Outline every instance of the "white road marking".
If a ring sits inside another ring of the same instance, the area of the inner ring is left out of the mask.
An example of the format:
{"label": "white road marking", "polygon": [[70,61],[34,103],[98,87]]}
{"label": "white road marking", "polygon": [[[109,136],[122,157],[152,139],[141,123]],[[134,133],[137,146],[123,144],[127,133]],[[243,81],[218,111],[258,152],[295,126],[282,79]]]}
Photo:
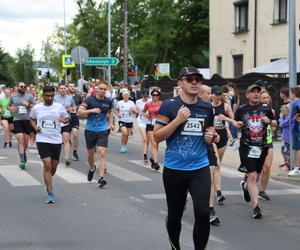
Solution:
{"label": "white road marking", "polygon": [[28,152],[33,154],[37,154],[38,152],[38,150],[36,149],[27,149]]}
{"label": "white road marking", "polygon": [[0,156],[0,160],[5,159],[9,158],[7,157]]}
{"label": "white road marking", "polygon": [[[57,168],[56,175],[63,179],[69,183],[73,184],[84,183],[91,183],[87,180],[87,176],[76,170],[65,166],[64,164],[59,164]],[[90,181],[93,182],[97,182],[94,180]]]}
{"label": "white road marking", "polygon": [[126,182],[135,181],[151,181],[151,179],[127,169],[114,164],[109,162],[107,162],[108,174],[112,175],[113,176]]}
{"label": "white road marking", "polygon": [[20,169],[17,165],[6,165],[4,166],[0,166],[0,175],[2,175],[13,187],[28,186],[38,186],[42,185],[42,184],[25,171],[21,170]]}

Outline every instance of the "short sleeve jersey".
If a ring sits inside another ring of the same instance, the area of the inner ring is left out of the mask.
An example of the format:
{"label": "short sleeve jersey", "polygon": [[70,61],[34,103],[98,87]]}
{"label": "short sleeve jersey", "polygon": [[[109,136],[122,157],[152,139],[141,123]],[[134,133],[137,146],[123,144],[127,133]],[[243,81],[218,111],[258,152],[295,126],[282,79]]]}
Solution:
{"label": "short sleeve jersey", "polygon": [[117,102],[117,109],[119,110],[121,117],[119,120],[123,122],[130,123],[132,123],[134,118],[134,112],[133,114],[132,109],[135,109],[135,105],[134,102],[129,100],[126,102],[123,100]]}
{"label": "short sleeve jersey", "polygon": [[107,114],[112,107],[112,101],[107,98],[102,99],[104,100],[98,99],[97,100],[96,96],[92,96],[85,99],[82,104],[87,110],[97,108],[98,108],[102,111],[98,114],[96,113],[92,113],[87,116],[86,130],[96,132],[101,132],[105,131],[109,129],[108,120]]}
{"label": "short sleeve jersey", "polygon": [[11,118],[12,116],[12,115],[8,108],[9,100],[9,98],[2,98],[4,99],[0,99],[0,106],[2,109],[2,111],[1,116],[5,118]]}
{"label": "short sleeve jersey", "polygon": [[149,114],[148,119],[148,123],[151,124],[153,119],[157,116],[159,110],[162,104],[162,101],[157,101],[159,102],[155,103],[151,101],[145,104],[145,108],[146,108]]}
{"label": "short sleeve jersey", "polygon": [[27,120],[31,119],[29,118],[30,108],[23,105],[23,101],[25,101],[29,103],[30,104],[36,104],[36,102],[33,96],[30,94],[24,93],[26,94],[18,94],[20,93],[13,95],[10,98],[9,105],[13,105],[16,106],[16,110],[13,115],[13,120],[16,121],[23,120]]}
{"label": "short sleeve jersey", "polygon": [[250,146],[267,146],[268,124],[262,123],[262,117],[267,116],[270,120],[274,120],[274,116],[272,111],[269,105],[265,104],[259,104],[255,106],[252,106],[248,104],[247,105],[243,105],[236,111],[235,118],[236,121],[243,121],[242,131],[241,142]]}
{"label": "short sleeve jersey", "polygon": [[[171,169],[180,170],[194,170],[209,166],[207,154],[207,146],[204,139],[204,133],[207,127],[213,126],[214,115],[213,112],[213,108],[211,104],[201,100],[199,97],[197,104],[185,104],[179,96],[164,102],[158,112],[158,114],[169,118],[170,122],[175,119],[181,106],[186,106],[191,111],[191,115],[186,122],[179,126],[174,132],[166,141],[167,146],[165,154],[165,159],[164,166]],[[160,124],[160,121],[156,121],[156,124]]]}
{"label": "short sleeve jersey", "polygon": [[54,102],[52,105],[48,106],[43,103],[40,103],[34,106],[30,114],[30,117],[37,120],[37,126],[41,127],[41,132],[37,133],[36,138],[36,142],[41,142],[55,144],[61,144],[62,142],[61,129],[61,125],[59,121],[60,119],[69,117],[64,107],[60,104]]}

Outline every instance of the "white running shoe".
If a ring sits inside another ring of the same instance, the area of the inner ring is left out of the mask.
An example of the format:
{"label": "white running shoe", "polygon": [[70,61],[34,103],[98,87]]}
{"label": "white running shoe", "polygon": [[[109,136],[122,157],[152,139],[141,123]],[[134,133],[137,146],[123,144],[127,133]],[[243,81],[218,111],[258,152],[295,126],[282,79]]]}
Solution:
{"label": "white running shoe", "polygon": [[298,167],[294,167],[293,169],[289,171],[288,176],[295,176],[300,175],[300,169]]}

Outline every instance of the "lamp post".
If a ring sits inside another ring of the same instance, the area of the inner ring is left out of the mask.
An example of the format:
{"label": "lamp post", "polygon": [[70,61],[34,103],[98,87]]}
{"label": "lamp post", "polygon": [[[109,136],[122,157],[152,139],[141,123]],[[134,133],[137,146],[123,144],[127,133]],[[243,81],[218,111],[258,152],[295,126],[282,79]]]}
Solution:
{"label": "lamp post", "polygon": [[[66,20],[65,5],[65,0],[63,2],[64,19],[64,49],[66,55],[67,53],[67,46],[66,31]],[[65,68],[65,81],[67,84],[67,68]]]}
{"label": "lamp post", "polygon": [[[108,0],[108,56],[110,59],[111,55],[111,0]],[[111,67],[109,64],[107,74],[108,79],[108,83],[111,83]]]}
{"label": "lamp post", "polygon": [[123,74],[123,79],[126,83],[128,80],[128,0],[124,0],[124,57]]}

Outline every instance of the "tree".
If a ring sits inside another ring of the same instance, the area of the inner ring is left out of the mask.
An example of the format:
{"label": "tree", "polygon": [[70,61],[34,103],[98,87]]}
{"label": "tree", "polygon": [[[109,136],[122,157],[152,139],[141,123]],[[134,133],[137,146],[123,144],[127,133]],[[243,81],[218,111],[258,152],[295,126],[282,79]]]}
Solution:
{"label": "tree", "polygon": [[33,84],[36,82],[36,71],[33,66],[34,66],[33,55],[34,57],[34,49],[29,45],[30,44],[26,45],[24,49],[20,49],[20,47],[17,51],[16,66],[15,71],[16,69],[16,79],[19,83],[19,81],[24,81],[26,85]]}
{"label": "tree", "polygon": [[0,82],[1,84],[5,84],[7,86],[13,86],[15,82],[15,78],[13,72],[14,67],[15,63],[13,58],[7,53],[6,54],[1,46],[0,47]]}

